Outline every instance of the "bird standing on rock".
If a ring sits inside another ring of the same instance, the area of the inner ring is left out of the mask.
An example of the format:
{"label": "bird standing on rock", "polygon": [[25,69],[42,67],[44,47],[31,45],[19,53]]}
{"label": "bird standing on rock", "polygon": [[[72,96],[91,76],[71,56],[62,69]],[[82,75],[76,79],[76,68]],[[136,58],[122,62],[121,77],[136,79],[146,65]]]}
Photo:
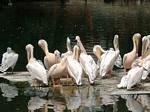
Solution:
{"label": "bird standing on rock", "polygon": [[0,70],[1,72],[5,72],[7,69],[11,68],[12,70],[12,74],[14,69],[14,68],[18,59],[18,57],[19,55],[13,51],[10,47],[8,47],[6,52],[3,54],[2,58],[1,67],[0,65]]}

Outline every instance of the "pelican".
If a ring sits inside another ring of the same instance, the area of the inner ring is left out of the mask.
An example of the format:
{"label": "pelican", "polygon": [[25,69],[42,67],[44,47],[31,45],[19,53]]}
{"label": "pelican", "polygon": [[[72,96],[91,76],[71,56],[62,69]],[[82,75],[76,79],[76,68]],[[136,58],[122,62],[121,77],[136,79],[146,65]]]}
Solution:
{"label": "pelican", "polygon": [[77,44],[80,48],[81,49],[81,53],[79,59],[81,65],[83,69],[88,76],[88,77],[90,84],[93,84],[96,77],[97,67],[97,66],[94,60],[91,56],[87,54],[85,49],[81,41],[79,36],[76,36]]}
{"label": "pelican", "polygon": [[132,39],[133,41],[133,50],[131,52],[124,54],[123,59],[123,64],[125,71],[131,68],[131,66],[135,59],[137,59],[138,56],[139,44],[141,36],[139,33],[135,33],[137,34],[134,34]]}
{"label": "pelican", "polygon": [[[55,83],[59,83],[61,82],[57,82],[59,79],[60,81],[60,77],[64,76],[68,76],[67,72],[68,74],[67,67],[67,57],[65,57],[61,59],[60,63],[59,63],[52,65],[48,72],[48,78],[50,78],[51,77],[53,85],[54,87]],[[56,80],[53,79],[57,79],[57,80],[56,82]]]}
{"label": "pelican", "polygon": [[67,52],[66,53],[62,53],[61,56],[61,58],[68,56],[72,54],[71,45],[71,41],[69,37],[67,37],[66,45],[67,47]]}
{"label": "pelican", "polygon": [[[94,45],[93,50],[93,52],[98,59],[98,60],[97,64],[100,69],[100,61],[101,63],[103,56],[104,58],[104,55],[107,51],[103,49],[100,45]],[[119,55],[116,60],[114,65],[118,67],[119,68],[123,68],[121,55],[119,53]],[[112,48],[110,48],[110,50],[115,50]],[[114,44],[114,46],[115,46],[115,45]],[[118,46],[119,48],[119,45]]]}
{"label": "pelican", "polygon": [[73,77],[77,85],[81,85],[82,84],[81,79],[83,72],[81,64],[78,62],[79,54],[79,48],[76,44],[73,49],[73,55],[72,56],[68,56],[67,61],[67,65],[68,71],[71,77]]}
{"label": "pelican", "polygon": [[48,49],[48,45],[46,41],[43,39],[42,39],[38,41],[38,45],[42,48],[46,56],[44,58],[44,64],[47,70],[49,70],[50,67],[55,64],[59,62],[60,62],[60,58],[58,59],[56,54],[52,53],[50,53]]}
{"label": "pelican", "polygon": [[128,71],[127,75],[123,76],[121,80],[120,84],[117,85],[118,88],[123,88],[127,87],[127,89],[131,89],[131,87],[132,87],[141,81],[142,77],[148,76],[147,75],[148,72],[146,71],[149,70],[147,65],[147,64],[145,63],[149,61],[144,62],[145,57],[147,53],[147,48],[149,44],[148,38],[145,36],[142,38],[142,51],[141,55],[142,53],[141,57],[137,58],[132,64],[132,68]]}
{"label": "pelican", "polygon": [[[100,74],[102,77],[107,76],[106,74],[110,71],[110,73],[112,69],[114,65],[116,60],[119,55],[120,52],[118,47],[119,47],[118,39],[119,39],[118,35],[115,35],[114,38],[114,45],[115,51],[111,49],[106,52],[103,57],[100,65]],[[108,74],[110,75],[112,73]]]}
{"label": "pelican", "polygon": [[32,86],[34,86],[34,82],[35,80],[38,81],[42,82],[47,85],[48,85],[47,76],[46,69],[43,67],[45,66],[43,66],[35,59],[33,55],[33,51],[34,47],[30,44],[28,44],[27,46],[26,44],[26,49],[27,53],[28,65],[27,63],[26,67],[29,72],[31,76],[31,79],[33,83],[32,82]]}
{"label": "pelican", "polygon": [[13,51],[9,46],[7,49],[7,52],[4,53],[2,57],[2,62],[1,63],[0,70],[1,72],[5,72],[7,69],[11,68],[12,70],[12,74],[14,69],[14,68],[18,59],[18,57],[19,55]]}

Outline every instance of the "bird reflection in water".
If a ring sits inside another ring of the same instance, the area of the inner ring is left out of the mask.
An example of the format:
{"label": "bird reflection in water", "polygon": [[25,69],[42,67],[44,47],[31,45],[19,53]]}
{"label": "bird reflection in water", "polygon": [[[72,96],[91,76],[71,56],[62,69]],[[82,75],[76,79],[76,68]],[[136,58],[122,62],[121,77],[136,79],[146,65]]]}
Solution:
{"label": "bird reflection in water", "polygon": [[[113,96],[105,95],[106,96],[100,95],[101,94],[97,91],[96,93],[96,89],[92,86],[83,87],[69,86],[62,86],[64,87],[60,87],[52,88],[52,91],[51,91],[53,95],[49,96],[45,98],[46,97],[31,97],[28,103],[28,108],[29,112],[36,112],[38,109],[38,112],[47,112],[51,111],[58,112],[64,112],[65,110],[67,111],[76,112],[89,111],[87,112],[98,111],[103,111],[107,106],[111,106],[113,109],[113,105],[115,101]],[[103,106],[105,105],[106,107]],[[108,101],[105,101],[106,100]]]}

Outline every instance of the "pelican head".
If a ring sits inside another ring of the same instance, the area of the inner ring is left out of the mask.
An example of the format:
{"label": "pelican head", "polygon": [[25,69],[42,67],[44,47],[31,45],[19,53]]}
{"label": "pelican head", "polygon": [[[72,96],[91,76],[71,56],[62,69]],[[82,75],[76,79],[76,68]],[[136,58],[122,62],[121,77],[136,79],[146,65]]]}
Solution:
{"label": "pelican head", "polygon": [[80,37],[78,36],[77,35],[75,39],[78,41],[80,41]]}
{"label": "pelican head", "polygon": [[71,38],[67,37],[67,43],[71,43],[70,39]]}
{"label": "pelican head", "polygon": [[148,42],[147,45],[148,46],[147,49],[148,54],[150,54],[150,35],[147,35]]}
{"label": "pelican head", "polygon": [[78,61],[79,57],[79,53],[80,49],[76,44],[73,48],[73,58],[77,59]]}
{"label": "pelican head", "polygon": [[118,50],[119,48],[119,37],[120,36],[116,35],[115,34],[113,42],[115,50]]}
{"label": "pelican head", "polygon": [[11,53],[12,51],[11,47],[7,47],[7,53]]}
{"label": "pelican head", "polygon": [[142,51],[141,55],[144,56],[146,47],[148,46],[146,46],[147,40],[147,36],[144,36],[142,39]]}
{"label": "pelican head", "polygon": [[93,50],[93,52],[100,61],[101,59],[101,55],[105,52],[100,45],[94,45]]}
{"label": "pelican head", "polygon": [[33,47],[34,49],[33,45],[29,44],[25,46],[27,47],[25,48],[27,52],[27,56],[28,62],[32,57],[33,59]]}
{"label": "pelican head", "polygon": [[70,51],[71,51],[71,41],[69,37],[67,37],[66,46],[67,44],[67,50]]}
{"label": "pelican head", "polygon": [[48,49],[48,45],[46,41],[43,39],[42,39],[38,41],[38,44],[44,51],[46,53]]}
{"label": "pelican head", "polygon": [[58,60],[62,60],[60,58],[60,52],[57,50],[55,50],[54,53]]}
{"label": "pelican head", "polygon": [[134,44],[136,51],[137,53],[139,49],[140,40],[141,38],[141,34],[137,33],[136,32],[133,36],[133,42],[135,45]]}

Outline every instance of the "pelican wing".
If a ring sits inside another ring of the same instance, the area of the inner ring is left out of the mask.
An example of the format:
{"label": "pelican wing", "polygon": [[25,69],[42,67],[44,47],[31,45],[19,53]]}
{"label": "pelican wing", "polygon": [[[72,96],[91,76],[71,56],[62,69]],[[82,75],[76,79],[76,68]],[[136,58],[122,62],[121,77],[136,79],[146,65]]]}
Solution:
{"label": "pelican wing", "polygon": [[126,75],[122,77],[120,84],[117,85],[118,88],[123,88],[127,87],[128,77],[128,75]]}
{"label": "pelican wing", "polygon": [[107,72],[112,69],[119,54],[119,52],[118,51],[114,51],[110,50],[105,53],[103,58],[102,59],[100,67],[100,74],[102,77],[106,75]]}
{"label": "pelican wing", "polygon": [[72,58],[68,58],[68,63],[67,67],[70,75],[75,79],[77,85],[81,85],[81,81],[82,73],[83,73],[82,68],[79,62],[76,60]]}
{"label": "pelican wing", "polygon": [[128,74],[129,76],[127,84],[127,89],[131,89],[131,87],[132,87],[141,81],[142,76],[143,72],[143,67],[140,67],[138,66],[133,68],[129,71],[131,72],[128,72],[127,76]]}
{"label": "pelican wing", "polygon": [[12,69],[15,65],[18,59],[18,54],[13,52],[9,53],[4,53],[2,58],[2,62],[0,67],[0,71],[3,72],[5,72],[8,68],[12,67]]}
{"label": "pelican wing", "polygon": [[144,69],[143,73],[142,78],[144,81],[146,79],[150,72],[150,57],[149,57],[144,60],[144,64],[143,65]]}
{"label": "pelican wing", "polygon": [[90,79],[92,84],[93,82],[96,77],[97,66],[95,62],[91,56],[84,53],[81,53],[80,56],[80,62],[82,66],[82,67],[87,75],[89,76],[89,81]]}
{"label": "pelican wing", "polygon": [[45,68],[35,60],[36,61],[34,61],[30,63],[28,63],[26,67],[30,74],[31,74],[31,78],[34,79],[40,80],[41,81],[46,84],[49,83],[47,81],[47,77]]}

